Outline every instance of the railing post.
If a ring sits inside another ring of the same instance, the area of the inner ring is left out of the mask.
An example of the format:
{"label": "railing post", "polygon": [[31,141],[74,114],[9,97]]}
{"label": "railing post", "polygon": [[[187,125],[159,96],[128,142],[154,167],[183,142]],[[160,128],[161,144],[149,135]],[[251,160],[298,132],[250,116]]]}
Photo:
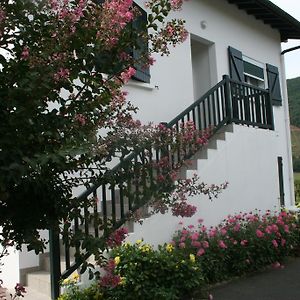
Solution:
{"label": "railing post", "polygon": [[268,95],[267,93],[268,100],[267,98],[268,102],[266,110],[267,108],[267,114],[268,124],[271,125],[271,130],[274,130],[275,126],[274,125],[274,117],[273,112],[272,97],[270,89],[268,89]]}
{"label": "railing post", "polygon": [[59,232],[57,228],[51,228],[49,231],[49,236],[50,258],[50,267],[51,289],[51,299],[54,300],[58,298],[60,293],[60,285],[59,283],[61,275],[60,260],[60,249]]}
{"label": "railing post", "polygon": [[230,122],[232,119],[232,103],[230,95],[230,79],[228,75],[223,75],[223,80],[225,80],[224,91],[225,101],[226,117]]}

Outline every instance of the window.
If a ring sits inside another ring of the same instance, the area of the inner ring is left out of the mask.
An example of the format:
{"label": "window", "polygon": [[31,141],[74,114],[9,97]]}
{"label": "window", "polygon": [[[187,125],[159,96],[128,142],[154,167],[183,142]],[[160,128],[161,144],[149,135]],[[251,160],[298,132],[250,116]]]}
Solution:
{"label": "window", "polygon": [[264,65],[249,58],[244,56],[243,58],[244,72],[244,78],[246,83],[256,86],[260,88],[265,88],[265,80],[264,69]]}
{"label": "window", "polygon": [[281,92],[279,76],[279,71],[277,67],[269,64],[261,63],[255,60],[245,56],[243,56],[242,52],[232,47],[228,47],[229,61],[229,67],[231,79],[236,81],[245,82],[265,89],[266,85],[270,91],[271,96],[273,105],[282,106],[282,101]]}

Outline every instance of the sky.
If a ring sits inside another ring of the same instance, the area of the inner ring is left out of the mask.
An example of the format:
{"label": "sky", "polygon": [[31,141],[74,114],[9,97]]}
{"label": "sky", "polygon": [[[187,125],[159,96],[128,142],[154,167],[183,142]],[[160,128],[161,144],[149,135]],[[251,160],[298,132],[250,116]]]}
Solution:
{"label": "sky", "polygon": [[[288,79],[291,78],[300,77],[300,49],[285,54],[286,74]],[[284,10],[299,21],[300,21],[300,1],[298,0],[271,0],[271,2],[272,2]],[[286,43],[282,43],[282,50],[286,49],[300,45],[300,40],[290,40]]]}

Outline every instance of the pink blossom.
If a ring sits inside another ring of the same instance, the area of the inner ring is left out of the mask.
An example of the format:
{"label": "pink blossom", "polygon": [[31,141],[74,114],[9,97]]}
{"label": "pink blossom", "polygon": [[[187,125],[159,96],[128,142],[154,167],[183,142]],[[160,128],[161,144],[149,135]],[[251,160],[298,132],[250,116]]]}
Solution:
{"label": "pink blossom", "polygon": [[199,237],[199,233],[198,232],[194,232],[191,236],[190,238],[193,240],[197,240]]}
{"label": "pink blossom", "polygon": [[80,125],[84,126],[86,123],[86,117],[81,114],[77,114],[75,117],[75,121],[76,119],[80,124]]}
{"label": "pink blossom", "polygon": [[124,83],[127,83],[131,77],[135,75],[136,71],[134,68],[130,67],[128,69],[121,73],[121,78]]}
{"label": "pink blossom", "polygon": [[273,224],[272,227],[273,232],[277,232],[278,230],[278,226],[275,224]]}
{"label": "pink blossom", "polygon": [[240,224],[236,224],[233,229],[234,229],[235,232],[238,232],[240,229]]}
{"label": "pink blossom", "polygon": [[275,248],[278,248],[278,244],[276,240],[272,240],[272,243]]}
{"label": "pink blossom", "polygon": [[284,247],[286,243],[286,240],[285,239],[281,239],[281,246]]}
{"label": "pink blossom", "polygon": [[121,227],[111,234],[107,242],[107,245],[112,248],[121,245],[123,240],[125,239],[128,233],[128,229],[123,227]]}
{"label": "pink blossom", "polygon": [[209,248],[209,242],[207,241],[203,241],[202,244],[204,248]]}
{"label": "pink blossom", "polygon": [[221,235],[225,236],[227,234],[227,230],[224,228],[222,228],[220,232],[221,232]]}
{"label": "pink blossom", "polygon": [[6,14],[4,10],[0,9],[0,24],[5,20],[6,16]]}
{"label": "pink blossom", "polygon": [[179,248],[183,249],[184,247],[185,249],[186,245],[184,242],[180,242],[182,243],[179,243]]}
{"label": "pink blossom", "polygon": [[221,241],[220,239],[219,243],[218,243],[220,248],[225,249],[227,248],[227,246],[222,239]]}
{"label": "pink blossom", "polygon": [[184,202],[176,203],[172,208],[172,212],[174,216],[189,217],[193,216],[196,212],[197,211],[197,207],[186,203],[186,202],[182,201]]}
{"label": "pink blossom", "polygon": [[215,229],[211,229],[209,232],[209,237],[213,237],[216,236],[217,232],[217,230]]}
{"label": "pink blossom", "polygon": [[[289,226],[288,225],[284,225],[284,231],[287,233],[289,233]],[[294,225],[294,224],[293,223],[293,225]]]}
{"label": "pink blossom", "polygon": [[260,238],[264,237],[264,234],[261,230],[257,229],[256,232],[257,237]]}
{"label": "pink blossom", "polygon": [[281,266],[282,265],[278,262],[276,262],[272,264],[272,267],[276,269],[280,268]]}
{"label": "pink blossom", "polygon": [[63,80],[67,80],[70,74],[70,73],[69,69],[65,68],[60,68],[58,72],[54,74],[54,78],[56,81]]}
{"label": "pink blossom", "polygon": [[247,240],[243,240],[239,243],[243,246],[245,246],[249,243],[248,242]]}
{"label": "pink blossom", "polygon": [[23,49],[22,53],[21,54],[21,59],[26,60],[28,59],[29,55],[29,49],[26,45]]}
{"label": "pink blossom", "polygon": [[198,241],[192,241],[191,244],[193,247],[197,248],[201,247],[201,243]]}
{"label": "pink blossom", "polygon": [[197,256],[201,256],[205,254],[205,249],[204,248],[200,248],[197,252],[196,256],[197,254]]}

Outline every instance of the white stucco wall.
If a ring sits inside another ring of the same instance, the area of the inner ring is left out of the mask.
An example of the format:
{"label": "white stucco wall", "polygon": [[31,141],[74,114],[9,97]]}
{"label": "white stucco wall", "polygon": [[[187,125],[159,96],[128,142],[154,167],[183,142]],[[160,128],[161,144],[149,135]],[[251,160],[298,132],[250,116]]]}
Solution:
{"label": "white stucco wall", "polygon": [[[1,261],[4,265],[0,267],[1,271],[0,276],[0,280],[1,278],[3,282],[3,286],[4,286],[10,289],[15,287],[16,283],[20,282],[19,281],[19,251],[15,250],[13,246],[8,249],[9,251],[9,255],[4,257]],[[2,246],[0,246],[0,250],[2,253]]]}
{"label": "white stucco wall", "polygon": [[[215,0],[187,1],[179,15],[187,20],[187,28],[193,38],[211,45],[209,58],[211,67],[209,75],[212,86],[222,79],[222,74],[229,74],[228,51],[228,45],[241,51],[244,55],[264,64],[268,63],[279,67],[283,101],[283,105],[274,107],[275,131],[250,128],[243,126],[234,126],[234,133],[228,133],[225,142],[219,142],[218,150],[210,150],[209,159],[198,161],[198,173],[202,179],[208,183],[219,183],[229,181],[229,188],[221,194],[219,198],[211,202],[203,196],[193,202],[199,204],[199,212],[193,219],[185,222],[191,222],[200,217],[204,219],[208,225],[218,223],[229,213],[252,210],[257,208],[262,210],[273,209],[279,205],[279,185],[277,161],[278,156],[283,157],[283,169],[285,200],[286,207],[294,204],[288,112],[286,87],[283,61],[281,55],[280,34],[269,26],[224,1]],[[151,83],[148,89],[140,88],[132,83],[126,88],[129,92],[129,97],[140,109],[138,116],[142,121],[169,121],[179,113],[190,103],[194,100],[193,72],[191,50],[191,41],[189,38],[184,44],[173,50],[171,56],[167,58],[158,57],[156,65],[151,69]],[[153,244],[157,244],[170,240],[172,234],[178,227],[179,218],[158,215],[146,220],[142,226],[136,224],[134,233],[127,239],[132,241],[142,238]],[[205,26],[200,25],[204,20]]]}

